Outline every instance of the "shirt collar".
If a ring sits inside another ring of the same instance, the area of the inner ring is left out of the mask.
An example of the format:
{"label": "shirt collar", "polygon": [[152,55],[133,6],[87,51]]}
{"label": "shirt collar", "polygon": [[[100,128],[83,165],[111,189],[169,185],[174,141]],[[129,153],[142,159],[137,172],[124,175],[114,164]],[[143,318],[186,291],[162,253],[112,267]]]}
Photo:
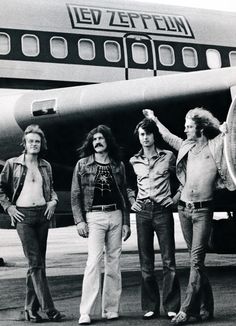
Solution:
{"label": "shirt collar", "polygon": [[[160,156],[164,156],[166,155],[166,151],[161,149],[159,150],[158,151],[156,147],[156,154],[155,154],[151,157],[154,158]],[[134,156],[138,158],[139,157],[145,158],[145,156],[142,148],[138,153],[134,155]]]}

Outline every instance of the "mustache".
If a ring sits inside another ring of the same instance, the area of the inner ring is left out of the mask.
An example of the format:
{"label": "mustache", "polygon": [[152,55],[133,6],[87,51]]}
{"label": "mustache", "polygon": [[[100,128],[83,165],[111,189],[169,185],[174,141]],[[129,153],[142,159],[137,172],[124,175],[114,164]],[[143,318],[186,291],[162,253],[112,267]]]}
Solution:
{"label": "mustache", "polygon": [[99,147],[103,147],[104,146],[100,143],[99,143],[95,145],[95,148]]}

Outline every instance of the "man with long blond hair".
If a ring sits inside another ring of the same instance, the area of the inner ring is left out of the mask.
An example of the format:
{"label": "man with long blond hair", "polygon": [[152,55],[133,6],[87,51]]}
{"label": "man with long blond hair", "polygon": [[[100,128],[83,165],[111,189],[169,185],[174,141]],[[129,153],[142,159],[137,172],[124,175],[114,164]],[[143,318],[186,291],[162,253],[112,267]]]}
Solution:
{"label": "man with long blond hair", "polygon": [[29,268],[27,272],[26,283],[25,320],[36,323],[43,321],[41,316],[38,312],[40,308],[46,313],[50,321],[57,322],[61,320],[63,316],[55,307],[51,295],[46,277],[45,264],[48,231],[50,220],[53,215],[58,201],[58,197],[53,188],[52,168],[49,162],[42,158],[42,152],[47,149],[47,145],[44,133],[38,125],[29,125],[25,130],[22,138],[23,154],[19,156],[7,160],[0,176],[0,203],[11,219],[12,225],[16,227],[19,236],[22,243],[23,250],[28,262]]}
{"label": "man with long blond hair", "polygon": [[145,116],[155,121],[164,140],[171,146],[178,151],[176,167],[176,174],[182,186],[181,196],[178,205],[178,210],[183,234],[190,254],[191,266],[190,275],[185,298],[177,315],[171,322],[175,325],[186,324],[190,317],[196,317],[197,319],[208,320],[212,319],[214,315],[214,303],[212,289],[206,274],[204,263],[207,245],[210,234],[213,215],[213,197],[215,189],[224,187],[232,191],[235,187],[227,169],[223,153],[223,141],[224,135],[221,131],[219,121],[208,111],[202,108],[195,108],[187,112],[185,120],[185,132],[188,139],[184,140],[173,134],[155,117],[153,111],[149,110],[143,110]]}

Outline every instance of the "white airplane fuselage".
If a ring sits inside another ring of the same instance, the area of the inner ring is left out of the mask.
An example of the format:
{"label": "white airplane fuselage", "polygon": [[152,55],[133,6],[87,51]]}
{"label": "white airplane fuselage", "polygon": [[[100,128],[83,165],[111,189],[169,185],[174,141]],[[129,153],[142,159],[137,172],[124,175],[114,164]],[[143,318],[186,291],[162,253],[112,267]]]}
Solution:
{"label": "white airplane fuselage", "polygon": [[[223,12],[127,1],[67,0],[2,0],[0,6],[0,131],[0,155],[1,165],[8,158],[21,153],[20,143],[23,129],[30,123],[38,123],[45,131],[49,145],[47,157],[52,164],[55,172],[55,187],[61,194],[69,193],[72,171],[77,159],[76,150],[87,132],[100,123],[109,124],[124,151],[125,162],[134,153],[136,144],[133,138],[133,131],[137,122],[142,119],[141,108],[157,108],[162,121],[176,133],[183,136],[184,115],[191,106],[204,106],[210,109],[221,121],[225,120],[231,100],[230,90],[236,85],[236,14]],[[63,203],[63,210],[70,210],[70,206]],[[220,209],[224,209],[226,204],[222,204]]]}

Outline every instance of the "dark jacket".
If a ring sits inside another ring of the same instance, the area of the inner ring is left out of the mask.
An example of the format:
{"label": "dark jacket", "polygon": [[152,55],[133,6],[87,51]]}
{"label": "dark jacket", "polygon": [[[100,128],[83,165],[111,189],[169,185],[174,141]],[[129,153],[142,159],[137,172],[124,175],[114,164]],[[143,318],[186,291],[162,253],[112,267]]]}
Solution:
{"label": "dark jacket", "polygon": [[[85,217],[87,212],[91,211],[93,200],[95,184],[95,178],[97,170],[97,166],[93,155],[80,159],[77,163],[74,170],[72,182],[71,194],[71,198],[72,210],[74,218],[75,224],[86,220]],[[130,225],[130,220],[128,208],[128,201],[126,185],[126,181],[125,168],[123,162],[118,163],[112,160],[110,164],[113,177],[119,193],[121,201],[122,209],[121,207],[123,218],[123,224]]]}
{"label": "dark jacket", "polygon": [[[0,176],[0,203],[5,211],[12,205],[15,205],[16,201],[19,196],[22,189],[27,171],[27,167],[24,158],[24,153],[18,157],[10,158],[12,159],[7,160],[3,169]],[[50,163],[43,159],[39,159],[39,170],[42,176],[43,184],[43,191],[44,197],[46,202],[53,200],[58,200],[57,194],[55,192],[53,188],[52,170]]]}

